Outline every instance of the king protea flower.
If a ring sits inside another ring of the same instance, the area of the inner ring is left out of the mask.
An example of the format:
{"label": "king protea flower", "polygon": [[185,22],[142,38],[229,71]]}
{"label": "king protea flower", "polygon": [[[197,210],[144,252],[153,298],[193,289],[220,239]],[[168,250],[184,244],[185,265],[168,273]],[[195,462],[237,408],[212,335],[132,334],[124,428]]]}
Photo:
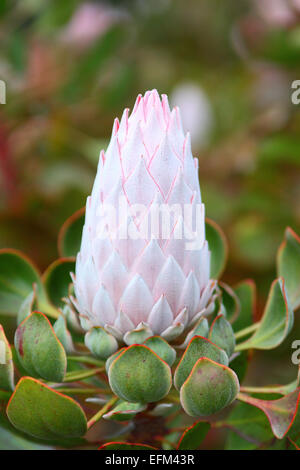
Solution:
{"label": "king protea flower", "polygon": [[[170,341],[176,338],[202,315],[210,312],[213,307],[213,291],[216,283],[210,279],[210,253],[205,239],[204,206],[201,202],[197,161],[192,155],[189,133],[184,136],[179,109],[170,110],[167,95],[160,97],[154,89],[138,96],[132,113],[125,109],[121,121],[115,120],[110,143],[106,152],[100,152],[98,169],[91,196],[87,198],[85,223],[83,231],[81,247],[76,263],[76,276],[73,276],[77,306],[84,329],[100,326],[120,340],[127,341],[130,331],[143,329],[149,336],[160,335]],[[153,214],[158,214],[159,226],[153,229]],[[171,210],[166,217],[166,208]]]}

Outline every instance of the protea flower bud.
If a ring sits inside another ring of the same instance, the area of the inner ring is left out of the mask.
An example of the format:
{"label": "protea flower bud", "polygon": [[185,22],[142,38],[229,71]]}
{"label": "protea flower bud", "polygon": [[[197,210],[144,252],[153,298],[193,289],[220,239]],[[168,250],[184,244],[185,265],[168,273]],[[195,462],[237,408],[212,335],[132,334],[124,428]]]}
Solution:
{"label": "protea flower bud", "polygon": [[160,335],[169,341],[176,338],[202,315],[213,309],[213,290],[216,283],[210,279],[210,254],[205,236],[204,206],[201,201],[196,159],[192,157],[190,136],[183,133],[179,108],[170,110],[167,95],[158,96],[157,90],[138,96],[131,116],[125,108],[121,121],[115,120],[111,140],[106,152],[101,151],[97,173],[91,196],[87,198],[85,222],[80,252],[77,257],[76,274],[73,278],[78,309],[84,329],[100,326],[120,340],[131,343],[132,330],[143,330],[143,336]]}

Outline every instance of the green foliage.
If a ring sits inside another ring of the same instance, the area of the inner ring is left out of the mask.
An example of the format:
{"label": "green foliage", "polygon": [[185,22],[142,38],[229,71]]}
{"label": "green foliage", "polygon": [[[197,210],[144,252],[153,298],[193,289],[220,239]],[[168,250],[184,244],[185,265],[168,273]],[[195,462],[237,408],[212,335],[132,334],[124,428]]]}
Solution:
{"label": "green foliage", "polygon": [[139,451],[140,450],[148,450],[155,449],[154,447],[143,444],[138,444],[122,442],[113,442],[102,445],[99,449],[100,450],[135,450]]}
{"label": "green foliage", "polygon": [[19,432],[7,419],[4,414],[0,415],[0,449],[11,450],[50,450],[54,448],[44,442],[40,443]]}
{"label": "green foliage", "polygon": [[86,419],[82,408],[72,399],[64,395],[53,390],[37,380],[28,377],[20,380],[10,401],[7,408],[7,415],[12,424],[18,429],[34,437],[47,440],[61,439],[67,437],[79,437],[84,435],[87,429]]}
{"label": "green foliage", "polygon": [[246,280],[241,282],[236,286],[235,286],[234,290],[239,300],[240,304],[240,312],[237,319],[233,324],[234,331],[238,331],[249,326],[253,323],[256,304],[256,288],[254,282],[250,280]]}
{"label": "green foliage", "polygon": [[180,439],[178,446],[178,450],[197,450],[208,432],[210,428],[210,424],[203,422],[197,422],[190,427],[186,429]]}
{"label": "green foliage", "polygon": [[109,334],[101,327],[95,327],[85,334],[85,344],[89,350],[93,353],[94,356],[99,358],[105,360],[110,356],[116,352],[118,348],[118,344],[116,340],[113,336]]}
{"label": "green foliage", "polygon": [[223,309],[222,314],[224,310],[224,314],[228,320],[232,323],[239,317],[240,311],[240,302],[238,297],[233,289],[225,283],[219,282],[219,288],[221,289],[222,299],[222,311]]}
{"label": "green foliage", "polygon": [[287,228],[285,232],[285,238],[278,251],[277,260],[277,265],[278,275],[284,278],[287,295],[291,303],[292,308],[296,310],[300,305],[300,239],[292,229]]}
{"label": "green foliage", "polygon": [[[1,222],[0,247],[12,246],[29,254],[42,270],[51,263],[43,279],[32,263],[17,250],[0,250],[0,314],[5,333],[1,327],[0,340],[5,342],[6,364],[0,364],[0,407],[7,403],[14,387],[13,369],[17,377],[49,371],[55,362],[50,353],[47,366],[46,353],[35,354],[35,337],[28,335],[28,348],[32,362],[30,371],[11,345],[16,326],[30,319],[32,312],[38,310],[56,322],[45,327],[45,350],[64,354],[60,342],[70,356],[67,379],[82,377],[63,387],[91,413],[94,408],[108,405],[112,394],[99,358],[111,354],[110,343],[95,335],[90,348],[86,346],[75,308],[61,300],[69,294],[70,272],[74,270],[74,260],[52,262],[56,255],[55,233],[66,218],[77,210],[64,224],[59,237],[59,256],[73,259],[79,250],[84,219],[83,205],[91,188],[100,149],[106,149],[112,121],[124,106],[132,105],[137,93],[153,87],[170,95],[177,87],[191,81],[204,95],[212,109],[212,126],[199,144],[204,125],[192,138],[194,156],[199,158],[200,183],[207,212],[226,232],[230,246],[229,254],[224,235],[216,223],[206,220],[206,234],[212,255],[211,272],[213,278],[223,277],[229,284],[250,275],[257,285],[257,299],[254,281],[243,281],[233,288],[222,282],[213,318],[202,318],[188,335],[184,332],[171,346],[162,339],[146,338],[149,333],[127,335],[128,342],[142,342],[175,371],[193,336],[208,337],[214,316],[224,315],[237,335],[237,346],[229,364],[242,382],[249,362],[253,361],[249,380],[253,385],[250,399],[269,388],[268,397],[252,404],[237,402],[230,414],[213,417],[213,432],[207,446],[219,444],[219,430],[227,436],[226,449],[300,449],[299,434],[292,428],[282,440],[275,438],[265,412],[284,428],[295,413],[299,381],[288,378],[292,341],[299,337],[299,319],[296,314],[293,338],[287,336],[292,324],[292,310],[300,307],[299,237],[289,228],[277,255],[277,275],[284,280],[273,284],[261,321],[260,316],[271,281],[275,278],[274,259],[285,226],[299,230],[299,105],[291,105],[291,77],[299,77],[299,23],[295,9],[287,2],[285,15],[274,18],[263,4],[257,9],[253,2],[227,2],[190,0],[188,10],[184,1],[156,2],[120,1],[97,2],[103,24],[92,39],[93,28],[79,28],[78,17],[82,4],[77,0],[42,2],[27,0],[11,4],[7,0],[0,2],[0,13],[3,45],[0,55],[2,78],[8,84],[7,104],[1,107],[0,140],[1,168]],[[178,429],[187,426],[187,419],[178,402],[178,393],[174,389],[154,405],[127,405],[117,403],[108,407],[103,416],[132,418],[146,424],[136,428],[152,432],[159,417],[159,432],[166,432],[166,422],[173,424],[155,447],[174,448],[179,439]],[[0,414],[0,448],[28,449],[48,448],[8,425]],[[187,449],[201,445],[203,422],[187,429],[182,440]],[[108,443],[105,448],[136,450],[150,447],[137,443],[138,435],[128,431],[127,442]],[[42,417],[43,392],[34,396],[35,402],[26,415],[29,423]],[[61,428],[52,446],[66,447],[80,445],[80,439],[67,441],[65,428]],[[67,406],[56,409],[63,421],[72,423],[71,411]],[[221,343],[225,336],[219,332],[218,338],[210,338],[230,354],[233,347]],[[255,387],[256,383],[279,381],[281,375],[285,385]],[[107,370],[126,348],[120,349],[106,360]],[[98,427],[102,442],[108,439],[107,422]],[[276,67],[252,67],[253,63],[276,63]],[[238,25],[238,35],[232,35],[232,24]],[[278,352],[263,352],[282,344]],[[25,420],[23,430],[29,435],[31,430]],[[57,417],[48,423],[58,427]],[[252,354],[252,348],[262,349],[259,354]],[[123,431],[122,422],[115,435]],[[278,393],[285,398],[278,403]],[[200,358],[195,353],[194,364]]]}
{"label": "green foliage", "polygon": [[0,250],[0,314],[18,315],[17,314],[23,302],[32,291],[34,283],[36,287],[39,305],[42,306],[46,301],[46,294],[44,289],[38,272],[28,259],[22,254],[14,250]]}
{"label": "green foliage", "polygon": [[231,325],[226,319],[223,315],[218,315],[214,320],[210,328],[209,337],[208,335],[209,340],[214,343],[226,352],[227,356],[230,358],[234,351],[235,347],[235,338],[233,330]]}
{"label": "green foliage", "polygon": [[170,346],[164,339],[158,336],[152,336],[145,341],[144,344],[148,347],[154,352],[164,361],[171,366],[172,366],[176,358],[176,353],[175,349]]}
{"label": "green foliage", "polygon": [[150,337],[153,334],[148,326],[142,323],[135,329],[126,333],[124,336],[124,340],[127,345],[140,344],[144,343],[146,339]]}
{"label": "green foliage", "polygon": [[132,419],[140,412],[144,411],[146,408],[146,406],[139,403],[132,403],[124,401],[120,401],[113,409],[104,415],[103,414],[103,418],[109,420],[113,420],[122,422],[124,421],[128,421]]}
{"label": "green foliage", "polygon": [[209,340],[205,338],[196,336],[190,342],[175,371],[174,378],[174,384],[177,390],[181,390],[180,389],[190,374],[198,358],[208,358],[213,360],[223,365],[228,365],[228,358],[225,351]]}
{"label": "green foliage", "polygon": [[147,347],[143,345],[134,345],[125,349],[110,365],[108,373],[110,385],[114,393],[122,399],[126,401],[144,403],[155,402],[160,400],[167,395],[171,387],[171,371],[168,365],[163,361],[153,352]]}
{"label": "green foliage", "polygon": [[262,447],[265,442],[269,442],[274,438],[267,418],[261,410],[248,404],[240,402],[235,407],[226,419],[224,424],[229,430],[225,448],[229,450],[251,450]]}
{"label": "green foliage", "polygon": [[181,403],[186,413],[191,416],[208,416],[218,412],[234,401],[239,391],[239,383],[236,374],[229,368],[205,357],[201,357],[194,366],[189,376],[180,389],[180,397]]}
{"label": "green foliage", "polygon": [[213,221],[207,218],[206,219],[206,238],[208,242],[209,248],[211,252],[211,278],[218,279],[222,274],[226,264],[228,253],[227,242],[224,234],[219,226]]}
{"label": "green foliage", "polygon": [[55,333],[58,339],[61,343],[65,349],[66,353],[70,354],[74,352],[75,348],[74,347],[72,336],[68,330],[65,317],[61,314],[54,324],[53,327]]}
{"label": "green foliage", "polygon": [[268,299],[262,319],[257,330],[250,339],[238,345],[235,349],[240,351],[246,349],[252,348],[261,349],[272,349],[281,344],[291,330],[293,323],[293,312],[290,306],[289,301],[285,293],[284,283],[282,279],[278,279],[273,282],[270,290]]}
{"label": "green foliage", "polygon": [[40,378],[55,382],[61,382],[65,375],[67,362],[64,349],[57,337],[49,321],[45,315],[38,312],[34,312],[21,323],[17,329],[15,335],[15,345],[19,360],[22,365],[32,377]]}
{"label": "green foliage", "polygon": [[71,257],[76,256],[80,249],[81,239],[85,216],[85,208],[82,208],[74,214],[65,222],[60,231],[58,239],[58,249],[61,257]]}
{"label": "green foliage", "polygon": [[300,389],[296,389],[296,390],[276,400],[263,400],[242,394],[240,394],[239,399],[247,403],[255,406],[264,412],[268,419],[274,434],[278,439],[282,439],[288,432],[291,435],[298,435],[300,431],[300,412],[299,408],[300,394]]}
{"label": "green foliage", "polygon": [[34,309],[34,305],[36,305],[36,293],[35,284],[33,284],[33,289],[31,293],[25,298],[20,307],[18,312],[17,319],[17,323],[18,325],[30,315]]}
{"label": "green foliage", "polygon": [[64,305],[63,298],[68,296],[69,290],[69,286],[72,282],[71,280],[70,273],[75,271],[75,263],[74,259],[70,258],[63,258],[57,260],[50,265],[47,269],[43,276],[44,284],[49,298],[53,304],[57,307],[63,307]]}

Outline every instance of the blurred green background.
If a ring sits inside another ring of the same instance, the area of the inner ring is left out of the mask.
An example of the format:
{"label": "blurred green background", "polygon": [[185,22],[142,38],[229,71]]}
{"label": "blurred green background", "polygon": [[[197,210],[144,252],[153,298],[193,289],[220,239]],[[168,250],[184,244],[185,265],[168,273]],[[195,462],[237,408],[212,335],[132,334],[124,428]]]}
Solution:
{"label": "blurred green background", "polygon": [[181,106],[185,128],[192,132],[194,155],[199,157],[200,182],[207,215],[219,223],[227,235],[230,248],[229,263],[223,279],[232,284],[249,276],[258,283],[258,316],[274,276],[276,252],[287,224],[300,234],[300,107],[291,103],[291,83],[300,77],[300,0],[152,0],[112,1],[44,0],[0,1],[0,77],[7,84],[7,103],[0,106],[0,247],[19,248],[30,256],[42,270],[57,257],[57,233],[64,220],[83,205],[91,189],[101,148],[106,148],[115,115],[120,117],[124,107],[132,107],[137,94],[153,88],[168,94],[172,103]]}

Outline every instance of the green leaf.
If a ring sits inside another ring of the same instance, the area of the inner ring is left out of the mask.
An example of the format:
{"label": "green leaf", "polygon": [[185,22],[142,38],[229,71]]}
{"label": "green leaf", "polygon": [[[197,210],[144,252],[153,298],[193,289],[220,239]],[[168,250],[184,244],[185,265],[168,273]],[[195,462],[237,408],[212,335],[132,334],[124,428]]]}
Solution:
{"label": "green leaf", "polygon": [[71,354],[74,353],[75,349],[73,342],[72,337],[69,331],[68,330],[65,317],[61,314],[54,324],[53,327],[55,333],[58,339],[62,344],[67,354]]}
{"label": "green leaf", "polygon": [[122,352],[126,350],[126,347],[123,347],[113,354],[108,358],[105,364],[106,372],[108,374],[109,369],[114,360],[118,357],[121,353]]}
{"label": "green leaf", "polygon": [[233,355],[233,357],[230,362],[230,367],[237,375],[240,383],[242,383],[246,375],[247,370],[248,366],[248,351],[242,351]]}
{"label": "green leaf", "polygon": [[127,332],[124,336],[124,342],[128,345],[140,344],[144,343],[147,338],[151,337],[152,333],[153,334],[148,325],[147,325],[142,322],[137,326],[137,328]]}
{"label": "green leaf", "polygon": [[10,391],[14,391],[14,368],[11,349],[3,328],[0,324],[0,389]]}
{"label": "green leaf", "polygon": [[26,437],[21,433],[14,428],[4,414],[0,415],[0,449],[3,450],[52,450],[51,446],[44,444],[40,444],[39,442]]}
{"label": "green leaf", "polygon": [[238,402],[232,411],[222,424],[225,428],[230,430],[227,439],[225,447],[226,450],[252,450],[260,447],[264,443],[271,440],[273,436],[268,420],[264,413],[259,409],[245,403]]}
{"label": "green leaf", "polygon": [[18,312],[23,302],[33,290],[33,284],[36,284],[36,286],[39,308],[47,302],[46,294],[42,285],[40,277],[38,272],[28,259],[21,253],[15,250],[8,250],[0,250],[0,313],[8,315],[16,315]]}
{"label": "green leaf", "polygon": [[235,286],[234,290],[240,302],[240,312],[238,317],[233,324],[233,328],[235,332],[243,329],[251,325],[252,325],[254,319],[256,304],[256,287],[254,282],[250,279],[241,282]]}
{"label": "green leaf", "polygon": [[38,312],[34,312],[20,324],[15,333],[15,345],[19,361],[26,370],[34,377],[40,377],[53,382],[62,382],[65,375],[66,369],[67,361],[64,349],[57,337],[49,321],[46,316]]}
{"label": "green leaf", "polygon": [[207,338],[209,333],[209,324],[206,318],[202,316],[197,322],[195,326],[192,329],[186,336],[186,337],[183,343],[179,346],[177,346],[181,349],[186,349],[186,348],[193,337],[197,336],[201,336]]}
{"label": "green leaf", "polygon": [[145,444],[139,444],[124,442],[111,442],[103,445],[98,449],[101,450],[147,450],[152,449],[156,450],[156,448]]}
{"label": "green leaf", "polygon": [[108,373],[110,386],[115,394],[125,401],[144,403],[155,402],[160,400],[167,395],[171,387],[172,379],[170,367],[150,349],[144,345],[132,345],[124,350],[110,365]]}
{"label": "green leaf", "polygon": [[285,238],[278,251],[277,258],[277,267],[278,275],[284,278],[286,290],[293,309],[299,308],[300,304],[300,239],[296,233],[291,228],[287,228],[285,232]]}
{"label": "green leaf", "polygon": [[17,319],[17,323],[18,325],[30,315],[34,309],[34,304],[37,308],[36,301],[36,286],[34,283],[32,292],[28,295],[22,303],[18,312]]}
{"label": "green leaf", "polygon": [[228,248],[226,239],[224,234],[220,227],[216,223],[210,219],[206,218],[206,238],[208,242],[209,248],[211,252],[211,270],[210,277],[214,279],[220,278],[225,268],[226,263],[228,255]]}
{"label": "green leaf", "polygon": [[191,372],[196,362],[199,358],[204,357],[211,359],[219,363],[224,365],[228,365],[228,358],[224,350],[209,340],[203,337],[199,336],[195,336],[190,342],[175,371],[174,378],[174,384],[177,390],[179,390]]}
{"label": "green leaf", "polygon": [[143,405],[139,403],[131,403],[126,401],[122,401],[117,404],[117,406],[104,415],[103,416],[104,419],[111,420],[120,421],[118,422],[128,421],[132,419],[140,412],[146,409],[146,405]]}
{"label": "green leaf", "polygon": [[178,450],[197,450],[204,439],[210,428],[210,424],[205,422],[197,422],[190,427],[185,430],[180,439],[178,446]]}
{"label": "green leaf", "polygon": [[[222,305],[225,310],[224,314],[225,314],[227,319],[232,323],[238,318],[240,311],[240,303],[238,298],[236,294],[232,288],[226,284],[222,282],[219,282],[219,286],[221,290],[222,294]],[[224,312],[219,312],[222,313]]]}
{"label": "green leaf", "polygon": [[65,299],[66,303],[62,309],[62,313],[66,320],[68,328],[74,333],[78,335],[82,335],[84,332],[80,324],[78,316],[75,312],[69,299]]}
{"label": "green leaf", "polygon": [[86,333],[85,338],[85,343],[86,347],[90,350],[95,357],[105,360],[117,351],[118,347],[117,340],[113,336],[108,333],[101,327],[94,327]]}
{"label": "green leaf", "polygon": [[58,250],[61,257],[76,257],[77,253],[80,251],[80,247],[82,235],[82,231],[84,223],[85,217],[85,207],[79,210],[66,220],[59,233],[58,242]]}
{"label": "green leaf", "polygon": [[20,380],[12,397],[7,407],[7,415],[10,421],[17,429],[37,438],[49,440],[58,439],[65,437],[79,437],[84,435],[87,430],[87,424],[85,415],[78,403],[71,398],[55,391],[39,381],[28,377],[25,377]]}
{"label": "green leaf", "polygon": [[280,278],[272,283],[264,313],[259,326],[255,333],[248,340],[236,346],[236,350],[239,351],[251,348],[260,349],[272,349],[281,344],[291,330],[293,323],[293,312],[289,304],[289,300],[286,296],[285,292],[284,281]]}
{"label": "green leaf", "polygon": [[176,358],[176,353],[175,349],[170,346],[164,339],[158,336],[153,336],[149,338],[143,343],[147,346],[166,362],[170,366],[172,366]]}
{"label": "green leaf", "polygon": [[230,358],[234,351],[235,347],[235,338],[233,330],[231,325],[226,319],[223,315],[218,315],[214,320],[210,328],[209,337],[208,335],[209,340],[214,343],[226,352],[227,356]]}
{"label": "green leaf", "polygon": [[300,388],[276,400],[263,400],[247,395],[243,393],[239,394],[238,399],[242,401],[258,408],[264,412],[268,419],[274,434],[277,439],[282,439],[287,433],[300,432],[300,412],[299,408],[300,396]]}
{"label": "green leaf", "polygon": [[225,366],[211,360],[205,357],[201,357],[194,366],[189,376],[180,389],[180,401],[186,413],[191,416],[208,416],[216,413],[232,403],[236,397],[239,391],[239,384],[237,376],[232,370]]}
{"label": "green leaf", "polygon": [[51,264],[47,269],[43,275],[43,279],[46,290],[50,300],[57,307],[63,307],[64,303],[63,298],[68,296],[69,290],[69,286],[72,281],[70,276],[70,272],[74,272],[75,268],[75,262],[73,258],[60,258]]}

